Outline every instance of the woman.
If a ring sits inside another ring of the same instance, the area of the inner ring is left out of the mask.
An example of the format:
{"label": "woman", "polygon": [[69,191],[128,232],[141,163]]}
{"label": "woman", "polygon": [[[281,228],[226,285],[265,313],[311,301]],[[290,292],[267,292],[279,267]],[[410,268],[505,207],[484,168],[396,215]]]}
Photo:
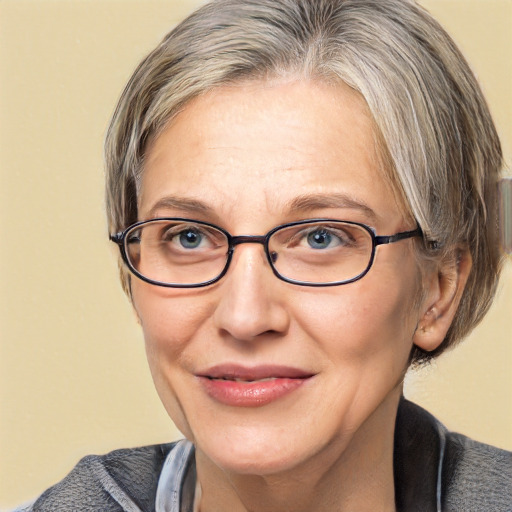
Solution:
{"label": "woman", "polygon": [[121,247],[121,279],[140,321],[156,388],[168,413],[188,440],[176,444],[123,451],[84,459],[65,480],[42,495],[31,510],[307,511],[346,510],[510,510],[512,503],[512,455],[449,432],[430,415],[402,398],[402,381],[407,368],[436,356],[465,336],[486,313],[496,288],[500,265],[496,220],[496,184],[502,163],[500,145],[482,94],[464,59],[438,24],[414,3],[402,0],[219,0],[205,6],[179,25],[138,67],[120,99],[106,140],[107,202],[111,239]]}

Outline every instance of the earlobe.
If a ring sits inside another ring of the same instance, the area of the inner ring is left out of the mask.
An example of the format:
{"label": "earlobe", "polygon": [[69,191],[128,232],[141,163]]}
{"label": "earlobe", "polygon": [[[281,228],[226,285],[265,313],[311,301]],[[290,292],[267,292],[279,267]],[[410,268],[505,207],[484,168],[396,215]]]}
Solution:
{"label": "earlobe", "polygon": [[427,285],[428,289],[423,302],[417,327],[412,340],[416,346],[427,352],[431,352],[439,347],[445,338],[452,323],[463,293],[472,265],[472,260],[468,249],[457,248],[451,256],[443,261]]}

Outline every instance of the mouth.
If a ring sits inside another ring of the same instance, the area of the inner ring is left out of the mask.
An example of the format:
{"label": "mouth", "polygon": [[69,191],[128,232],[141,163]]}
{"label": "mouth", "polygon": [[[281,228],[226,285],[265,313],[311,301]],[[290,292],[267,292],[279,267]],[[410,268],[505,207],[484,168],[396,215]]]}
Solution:
{"label": "mouth", "polygon": [[279,379],[284,377],[269,377],[258,379],[244,379],[240,378],[224,377],[211,377],[207,376],[205,377],[211,380],[225,381],[242,382],[248,383],[257,382],[268,382]]}
{"label": "mouth", "polygon": [[[210,377],[206,375],[205,378],[211,380],[215,380],[231,382],[244,382],[248,384],[255,382],[270,382],[275,381],[281,379],[290,378],[288,377],[265,377],[262,379],[243,379],[235,377]],[[306,379],[309,377],[295,377],[298,379]]]}
{"label": "mouth", "polygon": [[249,368],[236,365],[219,365],[197,375],[205,391],[210,398],[225,405],[237,407],[259,407],[278,400],[299,389],[305,383],[314,378],[315,374],[298,368],[281,366],[261,366]]}
{"label": "mouth", "polygon": [[241,365],[231,364],[217,365],[199,373],[198,376],[207,378],[213,380],[221,380],[245,382],[265,381],[276,379],[307,379],[315,374],[299,368],[290,366],[276,365],[261,365],[254,367],[246,367]]}

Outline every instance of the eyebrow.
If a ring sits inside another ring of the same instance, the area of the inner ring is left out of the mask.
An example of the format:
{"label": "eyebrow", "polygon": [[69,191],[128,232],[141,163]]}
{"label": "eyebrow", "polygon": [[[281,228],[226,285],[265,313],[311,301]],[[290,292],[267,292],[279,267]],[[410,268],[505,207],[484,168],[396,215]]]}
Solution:
{"label": "eyebrow", "polygon": [[157,215],[158,210],[165,209],[176,209],[191,213],[198,213],[205,214],[212,213],[213,209],[204,202],[194,199],[175,196],[167,196],[157,201],[148,212],[148,217],[151,218]]}
{"label": "eyebrow", "polygon": [[288,207],[291,212],[299,211],[304,212],[325,208],[347,208],[361,211],[364,214],[372,220],[377,220],[377,215],[364,201],[355,198],[347,194],[341,193],[332,193],[330,194],[307,194],[301,195],[295,198],[290,202]]}
{"label": "eyebrow", "polygon": [[[330,208],[345,208],[358,210],[372,220],[376,220],[378,215],[363,201],[343,193],[332,193],[330,194],[303,194],[293,199],[287,204],[285,209],[292,213],[304,213],[319,209]],[[148,218],[156,217],[159,210],[164,209],[177,209],[191,214],[198,213],[206,215],[214,213],[214,209],[202,201],[195,199],[176,196],[167,196],[158,200],[148,212]]]}

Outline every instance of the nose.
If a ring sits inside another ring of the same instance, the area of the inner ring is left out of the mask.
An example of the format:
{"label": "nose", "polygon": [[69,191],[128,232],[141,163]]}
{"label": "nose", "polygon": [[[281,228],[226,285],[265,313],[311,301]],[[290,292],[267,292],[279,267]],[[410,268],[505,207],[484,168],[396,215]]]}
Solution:
{"label": "nose", "polygon": [[241,341],[250,341],[261,338],[265,335],[277,335],[286,333],[289,326],[289,312],[286,306],[286,294],[283,289],[284,283],[275,277],[265,255],[263,247],[259,244],[246,244],[235,247],[231,264],[219,287],[220,298],[214,313],[214,323],[217,328],[235,339]]}

